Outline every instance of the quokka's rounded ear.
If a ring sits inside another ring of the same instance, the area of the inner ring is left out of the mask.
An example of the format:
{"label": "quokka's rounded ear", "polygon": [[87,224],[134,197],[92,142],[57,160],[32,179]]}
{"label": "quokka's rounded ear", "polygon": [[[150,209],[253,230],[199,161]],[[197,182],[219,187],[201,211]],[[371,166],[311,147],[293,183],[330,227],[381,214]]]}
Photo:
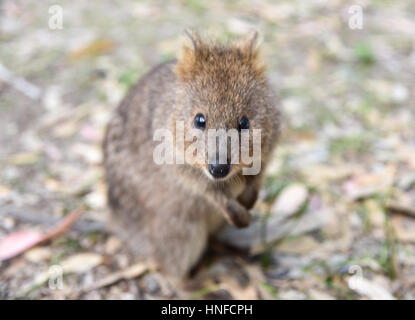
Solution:
{"label": "quokka's rounded ear", "polygon": [[239,46],[243,52],[245,54],[249,57],[253,56],[253,55],[255,51],[258,39],[258,31],[254,30],[252,30],[249,34],[240,40],[238,42]]}
{"label": "quokka's rounded ear", "polygon": [[199,35],[196,31],[190,29],[186,29],[185,28],[184,33],[187,38],[191,42],[193,50],[196,52],[197,50],[201,45],[201,39]]}

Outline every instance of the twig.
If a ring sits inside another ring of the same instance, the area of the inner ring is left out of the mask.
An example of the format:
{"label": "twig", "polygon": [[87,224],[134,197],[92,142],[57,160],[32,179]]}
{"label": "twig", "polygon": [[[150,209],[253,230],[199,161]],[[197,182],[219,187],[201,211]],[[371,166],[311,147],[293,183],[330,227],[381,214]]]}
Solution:
{"label": "twig", "polygon": [[122,280],[126,280],[131,279],[138,277],[142,275],[146,272],[150,270],[154,269],[154,266],[141,263],[137,263],[123,270],[118,271],[111,274],[96,282],[91,285],[84,288],[80,290],[79,294],[86,293],[90,291],[99,289],[113,284]]}
{"label": "twig", "polygon": [[[34,224],[49,225],[56,225],[61,219],[28,209],[29,210],[10,207],[6,207],[1,209],[0,210],[0,216],[11,217],[22,222]],[[100,221],[94,220],[88,220],[82,219],[75,222],[71,229],[83,233],[97,232],[106,233],[111,233],[106,227],[105,223]]]}
{"label": "twig", "polygon": [[80,207],[66,216],[56,227],[54,227],[46,232],[41,242],[45,242],[51,239],[67,232],[79,217],[85,210],[85,208],[84,207]]}
{"label": "twig", "polygon": [[40,98],[41,94],[41,89],[36,86],[24,79],[25,78],[15,76],[15,75],[3,65],[0,62],[0,80],[5,82],[6,83],[7,83],[28,97],[34,100],[38,100]]}
{"label": "twig", "polygon": [[395,213],[399,213],[407,216],[413,218],[415,218],[415,207],[412,207],[404,205],[394,202],[390,202],[387,206],[388,211],[390,211]]}

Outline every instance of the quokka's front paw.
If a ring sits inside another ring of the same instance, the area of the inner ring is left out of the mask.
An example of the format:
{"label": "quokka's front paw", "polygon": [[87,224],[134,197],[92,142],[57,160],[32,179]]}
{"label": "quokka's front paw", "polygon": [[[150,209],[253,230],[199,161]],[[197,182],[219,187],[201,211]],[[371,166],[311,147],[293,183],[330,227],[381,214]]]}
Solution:
{"label": "quokka's front paw", "polygon": [[235,200],[231,199],[233,200],[229,200],[226,207],[227,219],[231,224],[238,228],[243,228],[248,226],[250,222],[251,217],[249,211],[239,203]]}
{"label": "quokka's front paw", "polygon": [[245,190],[238,198],[239,203],[249,210],[250,209],[252,209],[256,202],[258,197],[258,189],[254,187],[251,186],[245,189]]}

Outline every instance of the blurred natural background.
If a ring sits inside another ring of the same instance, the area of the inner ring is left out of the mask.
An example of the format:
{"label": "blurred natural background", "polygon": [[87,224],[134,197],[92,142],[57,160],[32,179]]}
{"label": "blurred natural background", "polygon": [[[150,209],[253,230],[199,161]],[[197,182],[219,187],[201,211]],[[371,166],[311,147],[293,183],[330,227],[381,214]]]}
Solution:
{"label": "blurred natural background", "polygon": [[[86,207],[74,230],[0,263],[0,298],[142,299],[167,298],[302,299],[371,299],[382,298],[415,299],[415,2],[410,0],[302,1],[175,0],[171,1],[90,1],[2,0],[0,6],[0,240],[17,231],[29,232],[2,246],[6,251],[32,233],[56,225],[67,214],[82,205]],[[158,272],[142,270],[134,263],[119,239],[93,227],[106,220],[107,212],[103,177],[101,144],[105,126],[112,112],[131,85],[154,64],[176,57],[180,49],[186,27],[192,27],[222,41],[244,35],[254,27],[260,32],[263,55],[268,67],[268,75],[284,115],[283,138],[268,172],[266,184],[254,212],[262,219],[265,231],[268,217],[279,215],[282,224],[267,237],[269,241],[244,250],[237,250],[215,243],[186,285],[181,288],[171,286]],[[58,4],[63,10],[63,29],[50,29],[50,6]],[[363,11],[363,29],[350,29],[351,5],[360,5]],[[63,266],[63,288],[48,285],[52,265]]]}

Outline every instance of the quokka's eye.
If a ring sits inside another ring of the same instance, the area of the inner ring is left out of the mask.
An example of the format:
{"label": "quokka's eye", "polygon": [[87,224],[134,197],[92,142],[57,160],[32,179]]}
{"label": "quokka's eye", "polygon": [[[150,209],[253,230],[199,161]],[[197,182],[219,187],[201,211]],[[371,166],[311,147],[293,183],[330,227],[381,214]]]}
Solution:
{"label": "quokka's eye", "polygon": [[243,116],[240,121],[238,126],[238,130],[241,131],[243,129],[249,129],[249,120],[244,116]]}
{"label": "quokka's eye", "polygon": [[204,130],[206,125],[206,121],[204,115],[200,113],[196,115],[194,119],[194,126],[199,129]]}

